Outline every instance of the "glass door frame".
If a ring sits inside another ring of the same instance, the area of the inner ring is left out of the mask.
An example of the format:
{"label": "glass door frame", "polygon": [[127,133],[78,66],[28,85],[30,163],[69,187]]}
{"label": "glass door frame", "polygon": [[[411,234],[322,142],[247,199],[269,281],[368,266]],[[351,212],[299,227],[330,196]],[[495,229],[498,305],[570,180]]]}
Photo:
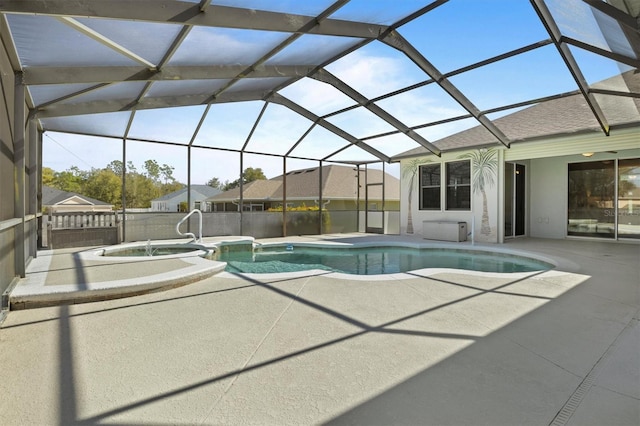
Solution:
{"label": "glass door frame", "polygon": [[[526,218],[527,214],[526,199],[526,174],[527,165],[514,161],[505,161],[504,198],[504,217],[503,230],[505,239],[525,237],[527,233]],[[512,178],[511,191],[507,194],[507,173],[511,173]],[[511,219],[511,232],[507,235],[507,220]],[[507,215],[507,200],[510,199],[511,212]],[[516,178],[520,173],[519,167],[523,171],[521,179]],[[521,231],[517,225],[521,223]],[[509,166],[513,167],[511,171],[508,170]]]}
{"label": "glass door frame", "polygon": [[571,162],[567,164],[567,179],[569,179],[569,169],[571,164],[582,164],[599,162],[604,163],[610,160],[613,164],[612,170],[613,180],[613,187],[611,205],[609,211],[605,210],[604,214],[609,217],[613,217],[612,227],[613,231],[608,237],[604,235],[598,235],[597,232],[592,235],[588,235],[570,234],[569,207],[571,199],[568,187],[567,190],[567,218],[565,232],[566,237],[571,238],[586,238],[598,240],[606,240],[611,241],[628,240],[637,241],[640,237],[640,232],[636,233],[620,233],[621,214],[620,199],[621,201],[620,186],[621,181],[620,170],[620,163],[625,162],[629,160],[634,161],[640,161],[636,156],[632,158],[616,158],[601,160],[581,161]]}

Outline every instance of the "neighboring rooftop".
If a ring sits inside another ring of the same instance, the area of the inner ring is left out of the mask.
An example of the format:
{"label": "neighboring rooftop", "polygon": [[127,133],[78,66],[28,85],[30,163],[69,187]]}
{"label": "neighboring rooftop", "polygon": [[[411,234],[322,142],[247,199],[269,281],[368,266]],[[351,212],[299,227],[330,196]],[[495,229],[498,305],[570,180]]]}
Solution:
{"label": "neighboring rooftop", "polygon": [[[349,166],[328,165],[322,167],[322,199],[341,199],[350,200],[355,199],[358,193],[357,167]],[[286,175],[287,200],[300,200],[317,199],[319,195],[319,181],[320,167],[290,171]],[[243,198],[249,200],[282,200],[284,177],[281,175],[268,180],[258,180],[247,183],[243,187]],[[397,178],[385,172],[384,177],[386,191],[385,200],[399,200],[399,182]],[[240,188],[235,188],[209,198],[207,201],[232,201],[240,198]],[[383,172],[377,169],[367,168],[367,183],[383,183]],[[380,187],[372,187],[368,196],[378,199],[382,198]],[[364,197],[364,168],[361,168],[361,197]]]}
{"label": "neighboring rooftop", "polygon": [[42,206],[50,206],[62,203],[68,200],[76,198],[74,204],[79,205],[94,205],[109,206],[109,203],[88,197],[74,192],[64,191],[43,184],[42,189]]}
{"label": "neighboring rooftop", "polygon": [[[191,194],[192,198],[198,195],[206,197],[211,197],[222,192],[218,189],[207,185],[199,185],[191,184]],[[178,197],[183,194],[187,193],[187,186],[181,189],[162,196],[151,201],[160,201],[169,200]]]}

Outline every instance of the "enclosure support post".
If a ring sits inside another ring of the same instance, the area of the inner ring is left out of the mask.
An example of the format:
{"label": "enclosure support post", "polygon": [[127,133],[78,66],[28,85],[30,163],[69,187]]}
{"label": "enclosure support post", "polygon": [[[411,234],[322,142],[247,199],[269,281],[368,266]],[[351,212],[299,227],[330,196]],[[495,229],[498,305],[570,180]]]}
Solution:
{"label": "enclosure support post", "polygon": [[356,232],[360,232],[360,214],[359,216],[360,210],[360,165],[356,165],[356,170],[357,173],[356,186]]}
{"label": "enclosure support post", "polygon": [[287,235],[287,190],[286,159],[286,155],[283,159],[283,183],[282,187],[283,205],[283,215],[282,217],[283,223],[282,231],[285,238]]}
{"label": "enclosure support post", "polygon": [[126,166],[126,138],[123,138],[122,143],[122,192],[121,196],[122,210],[122,220],[120,225],[122,230],[122,242],[126,241]]}
{"label": "enclosure support post", "polygon": [[37,250],[38,212],[37,208],[38,206],[38,186],[37,182],[40,181],[39,177],[37,161],[38,155],[38,136],[39,134],[36,121],[32,118],[28,124],[29,128],[28,167],[27,165],[28,175],[28,194],[27,198],[28,206],[28,213],[32,218],[28,224],[29,232],[29,255],[34,258],[37,256]]}
{"label": "enclosure support post", "polygon": [[386,235],[386,223],[385,219],[386,215],[385,195],[386,189],[385,177],[386,175],[385,162],[382,162],[382,217],[382,233]]}
{"label": "enclosure support post", "polygon": [[15,229],[14,240],[15,272],[17,276],[24,278],[26,273],[25,250],[25,90],[22,73],[16,73],[15,78],[14,113],[14,135],[13,146],[14,150],[13,154],[14,158],[14,217],[21,220],[20,224],[16,225]]}
{"label": "enclosure support post", "polygon": [[244,235],[243,228],[243,156],[244,152],[241,151],[240,154],[240,187],[239,185],[240,190],[240,194],[239,203],[238,207],[240,212],[240,235]]}
{"label": "enclosure support post", "polygon": [[323,225],[323,192],[322,187],[323,177],[322,172],[323,174],[323,161],[319,159],[319,233],[321,236],[324,232]]}
{"label": "enclosure support post", "polygon": [[[37,151],[36,160],[37,170],[36,193],[37,200],[36,203],[36,213],[42,213],[42,160],[43,132],[39,129],[37,129]],[[37,221],[38,237],[38,244],[37,248],[43,248],[43,237],[42,233],[47,231],[42,229],[43,223],[43,218],[41,214]]]}
{"label": "enclosure support post", "polygon": [[[187,208],[187,212],[192,211],[191,204],[191,149],[191,145],[188,145],[187,148]],[[187,231],[191,233],[191,222],[190,219],[187,223]]]}

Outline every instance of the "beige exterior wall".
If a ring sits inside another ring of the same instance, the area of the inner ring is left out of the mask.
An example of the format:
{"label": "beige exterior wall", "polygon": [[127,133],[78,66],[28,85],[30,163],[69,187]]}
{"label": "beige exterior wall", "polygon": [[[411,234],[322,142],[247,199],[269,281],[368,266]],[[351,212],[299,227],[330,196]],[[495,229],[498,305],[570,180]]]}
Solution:
{"label": "beige exterior wall", "polygon": [[417,171],[413,183],[413,188],[410,192],[411,173],[407,170],[417,170],[417,163],[436,162],[444,163],[457,160],[474,150],[446,153],[440,158],[431,155],[402,161],[401,199],[400,206],[401,211],[400,232],[406,234],[410,217],[413,225],[414,234],[422,235],[422,221],[462,221],[467,223],[470,233],[473,229],[475,242],[504,242],[504,165],[506,161],[525,165],[526,174],[525,217],[526,236],[541,238],[567,238],[567,172],[569,163],[588,161],[581,155],[584,151],[597,153],[592,159],[608,160],[640,157],[640,128],[630,129],[615,130],[608,137],[600,133],[586,134],[531,142],[513,143],[510,149],[497,147],[497,167],[496,185],[485,189],[487,197],[487,208],[491,229],[491,233],[482,233],[481,225],[483,209],[482,197],[472,189],[471,211],[447,211],[443,208],[438,211],[419,210],[419,185]]}

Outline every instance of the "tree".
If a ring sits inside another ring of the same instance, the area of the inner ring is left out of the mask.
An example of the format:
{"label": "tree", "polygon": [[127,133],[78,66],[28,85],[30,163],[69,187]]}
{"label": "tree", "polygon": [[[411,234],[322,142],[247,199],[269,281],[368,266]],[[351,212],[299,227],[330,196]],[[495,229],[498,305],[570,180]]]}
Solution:
{"label": "tree", "polygon": [[108,163],[105,168],[88,171],[84,171],[74,166],[63,172],[56,172],[48,168],[43,168],[43,183],[65,191],[76,192],[114,205],[118,208],[122,208],[122,175],[124,170],[126,182],[125,189],[126,206],[130,208],[145,208],[151,206],[151,200],[180,189],[185,186],[173,177],[174,168],[165,164],[159,165],[156,160],[150,159],[143,163],[143,172],[139,172],[132,161],[126,162],[126,170],[122,161],[114,160]]}
{"label": "tree", "polygon": [[495,149],[480,149],[462,155],[458,158],[467,158],[471,160],[472,178],[472,184],[474,189],[474,193],[481,193],[483,201],[483,206],[481,228],[481,234],[486,235],[491,235],[491,229],[488,212],[487,199],[485,188],[491,187],[495,185],[495,178],[497,174],[497,161]]}
{"label": "tree", "polygon": [[90,197],[112,204],[117,208],[121,208],[121,193],[122,187],[121,176],[117,175],[109,168],[102,169],[93,169],[84,186],[84,194]]}
{"label": "tree", "polygon": [[106,167],[106,168],[111,170],[115,174],[121,177],[124,169],[124,165],[122,161],[116,160],[112,160]]}
{"label": "tree", "polygon": [[412,206],[413,192],[415,184],[415,180],[419,170],[419,166],[428,162],[422,159],[417,158],[412,160],[407,164],[405,166],[402,172],[402,177],[405,179],[409,179],[408,203],[407,218],[407,227],[406,231],[409,235],[414,233],[412,218]]}
{"label": "tree", "polygon": [[127,207],[138,208],[147,208],[151,206],[151,200],[155,199],[162,195],[160,188],[151,178],[139,173],[129,174],[127,176],[126,194],[127,196]]}
{"label": "tree", "polygon": [[220,182],[219,178],[215,177],[213,177],[205,184],[216,189],[221,189],[223,184]]}
{"label": "tree", "polygon": [[64,191],[81,193],[82,191],[86,176],[86,172],[80,171],[77,166],[73,166],[69,169],[61,172],[55,172],[52,184],[54,187]]}
{"label": "tree", "polygon": [[55,177],[55,171],[52,169],[48,167],[43,167],[42,170],[42,184],[48,186],[52,186],[54,185]]}
{"label": "tree", "polygon": [[244,183],[248,183],[257,180],[265,180],[267,179],[263,172],[261,168],[255,168],[249,167],[245,169],[243,173],[243,177]]}
{"label": "tree", "polygon": [[160,172],[160,166],[157,162],[156,160],[150,159],[151,160],[146,160],[144,163],[144,167],[147,173],[147,176],[155,182],[159,182]]}
{"label": "tree", "polygon": [[[255,168],[249,167],[244,170],[242,175],[242,179],[243,185],[253,181],[258,180],[265,180],[267,179],[263,172],[261,168]],[[227,191],[235,188],[240,186],[240,178],[230,183],[226,183],[222,189],[223,191]]]}
{"label": "tree", "polygon": [[169,183],[173,183],[177,181],[176,180],[173,176],[173,172],[175,168],[166,164],[163,164],[159,169],[161,175],[162,175],[165,184]]}

